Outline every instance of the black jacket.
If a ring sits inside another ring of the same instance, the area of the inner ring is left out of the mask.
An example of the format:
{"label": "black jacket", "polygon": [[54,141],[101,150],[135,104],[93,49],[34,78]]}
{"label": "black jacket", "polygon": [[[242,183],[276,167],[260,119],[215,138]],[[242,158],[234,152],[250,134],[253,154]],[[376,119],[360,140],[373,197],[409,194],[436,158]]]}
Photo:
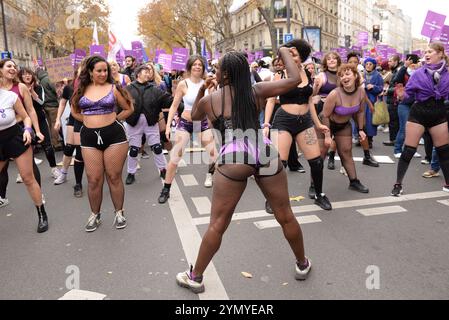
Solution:
{"label": "black jacket", "polygon": [[130,69],[132,68],[128,67],[124,69],[123,74],[127,75],[130,79],[131,81],[135,81],[136,80],[135,77],[134,73],[135,69]]}
{"label": "black jacket", "polygon": [[161,90],[157,87],[149,83],[145,84],[141,84],[135,81],[126,87],[126,89],[132,96],[134,103],[134,112],[126,121],[130,126],[135,126],[140,118],[140,114],[144,114],[146,118],[148,125],[152,126],[158,123],[160,111],[164,108],[169,108],[173,101],[173,97],[169,94]]}
{"label": "black jacket", "polygon": [[39,80],[41,86],[42,86],[45,93],[45,102],[44,107],[57,108],[58,108],[59,104],[55,87],[51,82],[46,71],[42,69],[41,69],[37,71],[37,77]]}

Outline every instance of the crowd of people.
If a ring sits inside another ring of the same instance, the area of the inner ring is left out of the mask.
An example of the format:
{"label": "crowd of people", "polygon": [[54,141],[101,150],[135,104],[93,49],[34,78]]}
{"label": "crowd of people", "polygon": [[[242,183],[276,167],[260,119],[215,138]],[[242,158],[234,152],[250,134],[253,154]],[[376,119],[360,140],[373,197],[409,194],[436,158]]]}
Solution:
{"label": "crowd of people", "polygon": [[[364,151],[363,166],[380,167],[371,154],[379,129],[389,133],[389,140],[382,143],[392,147],[392,155],[398,159],[397,174],[391,194],[399,197],[403,191],[403,181],[411,159],[419,156],[417,146],[423,139],[426,153],[423,163],[432,167],[422,175],[426,178],[438,177],[441,168],[445,179],[443,190],[449,192],[449,59],[439,42],[430,43],[422,58],[410,54],[404,62],[395,54],[387,62],[353,52],[344,57],[335,52],[328,52],[321,61],[311,58],[312,48],[305,40],[295,39],[281,46],[275,59],[249,63],[246,53],[233,51],[227,53],[219,60],[207,61],[200,55],[191,55],[183,72],[164,72],[163,66],[151,62],[138,64],[134,56],[125,57],[125,67],[96,55],[85,58],[78,67],[72,79],[59,86],[52,84],[44,68],[21,68],[11,59],[0,60],[0,207],[7,206],[8,164],[13,159],[19,171],[18,182],[24,183],[38,212],[38,233],[48,231],[49,224],[41,188],[40,172],[33,153],[42,148],[48,161],[55,185],[66,183],[70,165],[73,160],[75,180],[74,197],[83,198],[83,173],[87,178],[87,191],[91,214],[85,226],[85,232],[95,232],[101,223],[102,192],[105,176],[114,207],[115,227],[120,230],[127,226],[125,215],[125,185],[135,184],[140,158],[148,157],[145,146],[152,150],[159,177],[165,181],[157,202],[164,204],[169,200],[171,187],[186,147],[194,136],[198,138],[208,155],[204,187],[212,189],[211,221],[202,242],[195,265],[176,276],[178,284],[198,293],[205,291],[202,274],[220,246],[224,234],[250,177],[254,178],[266,199],[265,210],[276,217],[296,258],[295,273],[298,280],[305,280],[312,267],[310,259],[306,257],[301,229],[291,210],[285,170],[306,172],[298,159],[298,152],[302,153],[310,168],[311,182],[307,195],[323,210],[332,210],[332,202],[323,189],[325,160],[328,170],[335,170],[335,156],[340,156],[342,166],[340,170],[349,179],[348,189],[362,193],[369,193],[369,188],[358,179],[352,151],[358,144]],[[372,122],[380,101],[387,103],[390,122],[381,127]],[[55,150],[63,151],[62,166],[57,167]],[[127,175],[125,184],[121,176],[127,160]],[[68,107],[71,112],[67,119],[62,115]],[[170,153],[168,161],[164,154]]]}

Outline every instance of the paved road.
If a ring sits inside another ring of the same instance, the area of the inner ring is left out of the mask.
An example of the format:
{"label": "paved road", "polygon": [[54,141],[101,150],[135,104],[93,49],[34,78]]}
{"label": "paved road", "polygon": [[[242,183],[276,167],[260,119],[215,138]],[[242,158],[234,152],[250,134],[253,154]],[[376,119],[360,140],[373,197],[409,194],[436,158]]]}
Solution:
{"label": "paved road", "polygon": [[[317,299],[447,299],[449,295],[449,257],[447,253],[449,238],[449,194],[441,192],[442,178],[425,179],[420,176],[428,167],[413,159],[405,181],[404,196],[398,199],[389,197],[396,170],[396,164],[384,164],[379,168],[370,168],[357,163],[359,178],[371,189],[369,194],[360,194],[347,190],[348,180],[337,171],[325,171],[325,189],[335,208],[332,212],[321,211],[310,199],[291,203],[302,225],[307,253],[314,265],[310,278],[304,282],[294,281],[294,258],[280,228],[264,210],[264,200],[254,181],[250,180],[220,249],[206,273],[206,293],[199,296],[177,286],[173,277],[195,260],[198,244],[207,227],[210,211],[211,190],[203,187],[206,166],[198,165],[180,168],[169,204],[163,205],[156,204],[161,185],[153,161],[141,159],[142,169],[138,174],[136,184],[126,188],[126,212],[129,226],[123,231],[114,230],[112,208],[107,187],[104,192],[103,223],[95,233],[87,234],[83,229],[89,214],[87,196],[81,199],[72,198],[73,172],[67,184],[53,187],[46,161],[40,165],[50,221],[50,230],[41,236],[35,232],[37,221],[35,210],[22,185],[15,184],[16,169],[11,165],[8,197],[12,204],[0,210],[0,299],[58,299],[67,294],[79,274],[79,289],[105,295],[107,299],[193,300],[202,299],[286,300]],[[306,196],[310,175],[288,172],[290,196]],[[377,139],[373,154],[392,157],[392,150],[379,144],[386,135],[382,133]],[[354,148],[355,156],[362,156],[361,148]],[[243,277],[241,272],[252,273],[253,279]]]}

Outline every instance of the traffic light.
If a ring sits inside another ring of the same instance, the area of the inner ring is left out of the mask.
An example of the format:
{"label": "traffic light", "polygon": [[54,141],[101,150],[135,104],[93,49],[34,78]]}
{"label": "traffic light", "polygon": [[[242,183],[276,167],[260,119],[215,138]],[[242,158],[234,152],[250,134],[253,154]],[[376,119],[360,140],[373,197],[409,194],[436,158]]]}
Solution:
{"label": "traffic light", "polygon": [[380,37],[380,26],[378,25],[373,25],[373,39],[376,39],[374,40],[379,41]]}
{"label": "traffic light", "polygon": [[348,48],[351,46],[351,36],[349,35],[345,35],[345,47]]}

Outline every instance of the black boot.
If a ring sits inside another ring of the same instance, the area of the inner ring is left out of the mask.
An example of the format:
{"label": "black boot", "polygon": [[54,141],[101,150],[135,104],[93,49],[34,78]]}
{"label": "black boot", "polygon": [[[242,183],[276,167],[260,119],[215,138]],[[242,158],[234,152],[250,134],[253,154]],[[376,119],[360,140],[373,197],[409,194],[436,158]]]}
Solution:
{"label": "black boot", "polygon": [[350,181],[349,189],[352,190],[362,193],[369,193],[369,189],[363,185],[361,183],[358,179],[355,179]]}
{"label": "black boot", "polygon": [[36,207],[38,214],[39,219],[37,231],[39,233],[43,233],[47,231],[48,229],[48,218],[45,210],[44,205],[39,206],[41,207],[36,206]]}
{"label": "black boot", "polygon": [[328,170],[335,170],[335,155],[336,153],[332,151],[327,155],[329,155],[328,162]]}
{"label": "black boot", "polygon": [[134,184],[135,180],[135,175],[133,174],[128,174],[126,181],[126,185],[130,185]]}
{"label": "black boot", "polygon": [[379,167],[379,163],[373,159],[369,151],[364,151],[365,155],[364,154],[363,165],[371,166],[372,167]]}

